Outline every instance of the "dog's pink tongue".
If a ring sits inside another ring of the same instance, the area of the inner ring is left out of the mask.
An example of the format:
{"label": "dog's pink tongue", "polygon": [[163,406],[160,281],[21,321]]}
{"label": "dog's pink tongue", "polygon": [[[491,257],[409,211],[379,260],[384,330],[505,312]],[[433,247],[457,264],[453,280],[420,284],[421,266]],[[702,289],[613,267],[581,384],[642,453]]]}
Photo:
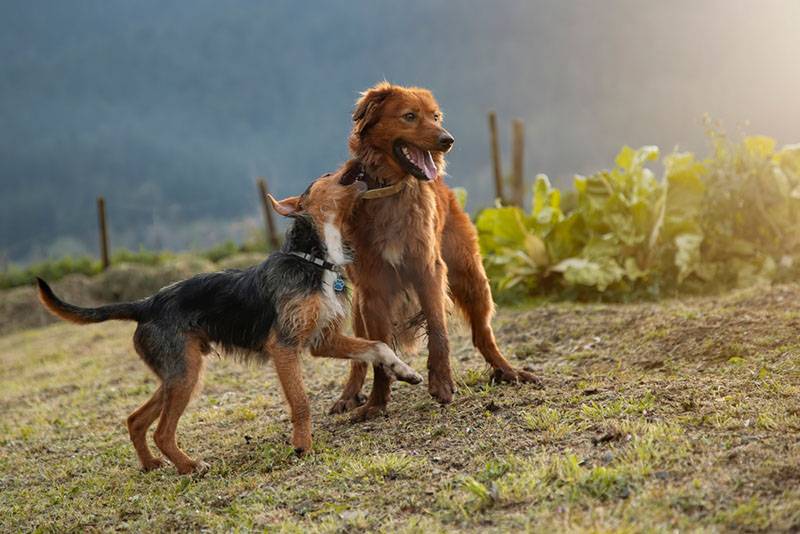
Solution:
{"label": "dog's pink tongue", "polygon": [[430,180],[435,180],[437,174],[437,170],[430,151],[424,151],[424,157],[423,166],[422,168],[426,176]]}
{"label": "dog's pink tongue", "polygon": [[421,170],[422,170],[428,180],[435,180],[437,172],[430,151],[424,151],[416,147],[411,146],[409,149],[410,158],[413,164],[417,166]]}

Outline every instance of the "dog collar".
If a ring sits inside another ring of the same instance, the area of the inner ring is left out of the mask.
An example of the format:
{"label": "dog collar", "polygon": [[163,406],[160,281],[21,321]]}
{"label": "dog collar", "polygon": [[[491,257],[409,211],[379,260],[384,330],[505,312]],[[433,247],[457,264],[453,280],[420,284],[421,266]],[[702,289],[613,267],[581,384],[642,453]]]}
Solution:
{"label": "dog collar", "polygon": [[290,253],[307,261],[332,272],[339,273],[339,269],[337,265],[315,256],[307,253],[299,252],[295,251],[291,251]]}
{"label": "dog collar", "polygon": [[290,253],[318,266],[335,273],[337,275],[332,284],[333,290],[337,293],[341,293],[345,291],[346,287],[346,283],[337,265],[307,253],[293,251]]}
{"label": "dog collar", "polygon": [[[398,193],[404,189],[406,185],[406,180],[402,180],[390,186],[382,187],[368,190],[360,195],[360,198],[365,199],[371,199],[382,198],[394,195]],[[369,185],[369,181],[367,180],[369,177],[363,165],[360,165],[359,173],[355,178],[356,181],[363,181]]]}
{"label": "dog collar", "polygon": [[370,199],[381,198],[390,196],[394,195],[398,193],[405,188],[406,184],[405,179],[391,186],[384,187],[370,190],[367,191],[361,195],[361,199]]}

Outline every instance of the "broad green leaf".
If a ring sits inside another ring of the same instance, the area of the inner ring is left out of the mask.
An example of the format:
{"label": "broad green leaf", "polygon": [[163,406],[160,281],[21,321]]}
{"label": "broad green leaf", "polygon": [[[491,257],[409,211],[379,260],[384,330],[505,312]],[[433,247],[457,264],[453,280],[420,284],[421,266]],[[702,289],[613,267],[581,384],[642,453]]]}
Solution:
{"label": "broad green leaf", "polygon": [[591,236],[585,244],[581,254],[585,258],[600,261],[609,258],[617,258],[622,256],[623,247],[616,235],[609,233],[607,234]]}
{"label": "broad green leaf", "polygon": [[533,189],[532,214],[536,217],[548,203],[549,192],[551,188],[549,180],[547,176],[543,174],[538,174],[536,177]]}
{"label": "broad green leaf", "polygon": [[524,245],[524,249],[528,257],[539,267],[546,267],[550,264],[546,247],[544,243],[540,238],[533,234],[530,233],[525,236]]}
{"label": "broad green leaf", "polygon": [[599,291],[603,292],[611,285],[621,280],[625,272],[613,259],[606,259],[599,261],[594,261],[582,258],[570,258],[563,261],[551,268],[552,271],[562,273],[565,281],[573,285],[578,285],[594,287]]}
{"label": "broad green leaf", "polygon": [[523,242],[527,232],[523,222],[524,214],[521,209],[514,207],[505,207],[497,210],[493,231],[496,240],[500,243],[507,246],[515,244],[519,245]]}
{"label": "broad green leaf", "polygon": [[648,271],[644,269],[640,268],[635,258],[628,256],[630,257],[625,258],[624,264],[625,276],[629,279],[633,281],[646,277],[648,275]]}
{"label": "broad green leaf", "polygon": [[764,136],[749,136],[744,139],[743,144],[747,153],[755,157],[766,158],[772,156],[775,149],[776,141],[770,137]]}
{"label": "broad green leaf", "polygon": [[533,188],[532,209],[532,215],[537,224],[544,226],[541,230],[545,231],[549,230],[548,225],[554,224],[562,219],[563,215],[560,209],[560,191],[551,187],[548,177],[543,174],[538,174]]}

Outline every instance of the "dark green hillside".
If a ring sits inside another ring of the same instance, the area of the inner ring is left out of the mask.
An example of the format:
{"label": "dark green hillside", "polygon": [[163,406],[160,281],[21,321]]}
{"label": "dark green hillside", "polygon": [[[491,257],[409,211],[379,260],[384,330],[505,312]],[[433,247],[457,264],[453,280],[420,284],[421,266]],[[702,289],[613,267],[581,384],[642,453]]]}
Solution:
{"label": "dark green hillside", "polygon": [[229,223],[256,214],[253,175],[265,174],[280,195],[300,190],[307,181],[343,161],[351,106],[358,91],[383,78],[432,88],[443,104],[456,145],[450,159],[451,182],[469,187],[474,208],[491,200],[485,112],[496,107],[506,136],[510,117],[524,117],[527,127],[527,170],[561,178],[600,167],[624,144],[703,149],[697,119],[706,111],[730,124],[750,118],[755,132],[768,132],[782,142],[799,138],[800,84],[792,68],[800,10],[794,2],[776,2],[772,8],[747,13],[723,1],[667,4],[642,10],[636,2],[448,2],[255,2],[89,0],[80,2],[5,0],[0,7],[0,259],[28,260],[48,253],[75,253],[95,250],[93,197],[107,195],[115,244],[132,248],[204,246],[237,232]]}

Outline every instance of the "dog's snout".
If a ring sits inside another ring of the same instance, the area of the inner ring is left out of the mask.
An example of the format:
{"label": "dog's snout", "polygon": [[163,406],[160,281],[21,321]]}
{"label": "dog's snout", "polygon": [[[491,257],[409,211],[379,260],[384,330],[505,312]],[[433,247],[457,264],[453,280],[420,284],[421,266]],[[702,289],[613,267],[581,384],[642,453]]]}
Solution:
{"label": "dog's snout", "polygon": [[446,150],[450,148],[454,144],[454,140],[453,136],[446,131],[440,134],[438,142],[441,147]]}

